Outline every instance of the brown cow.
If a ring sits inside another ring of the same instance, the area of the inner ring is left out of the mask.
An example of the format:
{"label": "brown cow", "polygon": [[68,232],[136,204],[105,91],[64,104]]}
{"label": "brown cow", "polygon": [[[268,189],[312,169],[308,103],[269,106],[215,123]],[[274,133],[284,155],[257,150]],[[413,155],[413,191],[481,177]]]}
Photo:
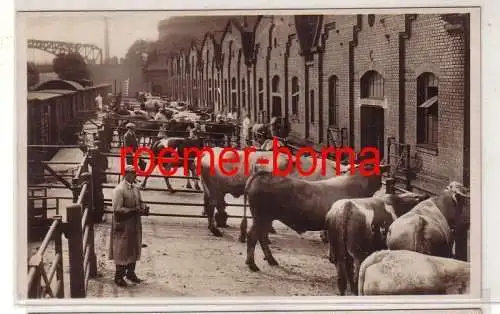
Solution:
{"label": "brown cow", "polygon": [[[223,148],[214,147],[211,152],[203,152],[199,160],[201,165],[200,178],[203,187],[205,207],[204,213],[208,215],[208,227],[215,236],[223,236],[218,227],[226,227],[227,212],[225,211],[226,203],[224,199],[226,194],[230,194],[236,198],[240,197],[244,193],[245,185],[250,174],[258,170],[264,170],[272,173],[273,165],[273,151],[263,151],[237,150],[238,156],[238,161],[234,163],[227,163],[224,167],[225,171],[237,170],[234,174],[230,175],[223,173],[220,169],[220,156]],[[336,174],[336,162],[329,160],[325,160],[325,174],[322,173],[322,167],[317,166],[312,174],[308,176],[303,176],[297,171],[295,158],[292,158],[293,164],[289,177],[299,177],[311,181],[334,177]],[[287,154],[278,154],[276,168],[283,170],[287,168],[289,160]],[[312,158],[306,157],[300,157],[302,169],[310,169],[312,165]],[[241,224],[242,231],[240,237],[240,242],[245,242],[247,221],[244,217]],[[225,159],[234,157],[232,153],[224,153]],[[348,166],[341,166],[339,171],[343,172],[347,171]],[[258,160],[267,160],[269,163],[259,163]],[[214,223],[214,213],[216,208],[215,220],[217,227]],[[321,165],[322,161],[318,159],[318,165]],[[213,173],[209,170],[213,165]],[[245,159],[248,161],[245,167]]]}
{"label": "brown cow", "polygon": [[[270,265],[278,265],[271,252],[265,237],[274,220],[278,220],[300,234],[306,231],[321,231],[325,229],[325,217],[334,202],[341,199],[352,198],[371,197],[381,186],[381,173],[386,172],[387,166],[380,166],[380,173],[367,176],[359,171],[352,175],[344,175],[314,182],[284,177],[274,176],[270,173],[262,171],[258,172],[248,180],[245,190],[245,195],[248,200],[253,219],[252,225],[248,233],[246,265],[253,271],[259,270],[255,263],[254,256],[255,247],[258,241],[260,242],[265,258]],[[364,169],[368,170],[366,166],[361,165]],[[246,216],[246,207],[243,215]]]}
{"label": "brown cow", "polygon": [[468,189],[458,182],[452,181],[441,194],[426,200],[420,203],[410,211],[400,217],[390,226],[387,237],[387,247],[392,250],[410,250],[426,254],[444,257],[452,257],[453,236],[452,231],[461,217],[465,200],[470,197]]}
{"label": "brown cow", "polygon": [[421,295],[466,294],[470,293],[470,263],[452,259],[428,255],[406,250],[391,251],[389,250],[382,250],[374,253],[366,258],[361,265],[359,275],[358,295]]}
{"label": "brown cow", "polygon": [[429,195],[407,192],[400,194],[391,194],[375,197],[356,199],[341,199],[334,203],[326,216],[326,223],[330,244],[329,261],[336,265],[340,295],[345,295],[348,281],[352,292],[357,295],[357,285],[359,268],[362,261],[374,251],[386,249],[385,239],[386,231],[392,222],[398,217],[412,209],[415,205],[428,198]]}

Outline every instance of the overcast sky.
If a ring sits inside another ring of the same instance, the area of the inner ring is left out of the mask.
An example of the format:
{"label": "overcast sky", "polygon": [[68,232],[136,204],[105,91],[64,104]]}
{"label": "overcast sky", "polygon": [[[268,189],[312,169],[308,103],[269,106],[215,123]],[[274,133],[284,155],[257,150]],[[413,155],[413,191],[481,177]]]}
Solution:
{"label": "overcast sky", "polygon": [[[139,39],[154,40],[158,39],[158,22],[170,16],[169,12],[148,11],[150,12],[86,12],[26,13],[22,13],[25,17],[24,37],[27,39],[54,40],[84,43],[95,44],[104,49],[104,17],[108,17],[110,44],[110,56],[124,57],[127,50],[135,40]],[[51,62],[53,56],[40,50],[28,49],[27,58],[34,61],[46,61]]]}

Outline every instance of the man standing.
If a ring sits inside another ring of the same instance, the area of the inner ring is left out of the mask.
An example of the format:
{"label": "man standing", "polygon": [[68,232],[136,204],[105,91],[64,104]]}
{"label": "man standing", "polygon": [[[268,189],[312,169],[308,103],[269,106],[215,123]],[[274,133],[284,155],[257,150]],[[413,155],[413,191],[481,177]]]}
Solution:
{"label": "man standing", "polygon": [[194,127],[190,129],[190,136],[188,136],[192,139],[198,139],[200,134],[202,130],[201,131],[201,126],[198,120],[194,122]]}
{"label": "man standing", "polygon": [[[134,165],[133,162],[133,155],[138,148],[138,143],[137,138],[135,133],[135,129],[136,127],[134,123],[127,123],[126,125],[127,131],[124,135],[123,140],[125,149],[129,147],[132,148],[133,153],[127,153],[126,160],[127,165]],[[141,158],[139,158],[138,163],[139,168],[140,168],[143,172],[146,167],[147,163]]]}
{"label": "man standing", "polygon": [[246,146],[250,145],[249,140],[250,140],[249,136],[251,132],[251,124],[250,115],[248,114],[246,114],[245,118],[242,123],[242,139],[241,143],[242,147],[246,147]]}
{"label": "man standing", "polygon": [[128,164],[125,169],[125,175],[123,180],[117,185],[113,191],[112,202],[113,218],[111,232],[109,252],[109,259],[114,260],[116,267],[114,281],[118,286],[124,287],[128,285],[124,278],[125,277],[134,283],[139,283],[142,281],[137,276],[135,272],[136,262],[140,260],[142,247],[142,230],[141,215],[149,215],[149,208],[143,204],[139,189],[134,184],[136,177],[135,168]]}
{"label": "man standing", "polygon": [[103,110],[103,99],[99,92],[95,99],[96,105],[97,109],[102,112]]}
{"label": "man standing", "polygon": [[[138,143],[135,132],[135,127],[136,127],[134,123],[130,122],[126,124],[126,128],[127,130],[123,137],[124,148],[128,148],[128,147],[132,148],[132,151],[135,152],[138,148]],[[133,153],[128,153],[126,159],[127,165],[133,165]]]}

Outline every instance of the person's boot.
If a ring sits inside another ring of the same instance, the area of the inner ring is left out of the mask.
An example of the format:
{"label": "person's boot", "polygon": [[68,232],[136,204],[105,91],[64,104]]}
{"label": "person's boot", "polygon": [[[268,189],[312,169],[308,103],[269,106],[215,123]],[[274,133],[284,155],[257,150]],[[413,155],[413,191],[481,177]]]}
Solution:
{"label": "person's boot", "polygon": [[139,283],[143,281],[137,277],[135,273],[135,269],[136,263],[132,263],[127,266],[127,271],[126,278],[135,283]]}
{"label": "person's boot", "polygon": [[121,265],[116,265],[115,277],[114,280],[115,284],[121,287],[126,287],[127,285],[126,281],[122,278],[125,276],[125,270],[126,270],[125,266]]}

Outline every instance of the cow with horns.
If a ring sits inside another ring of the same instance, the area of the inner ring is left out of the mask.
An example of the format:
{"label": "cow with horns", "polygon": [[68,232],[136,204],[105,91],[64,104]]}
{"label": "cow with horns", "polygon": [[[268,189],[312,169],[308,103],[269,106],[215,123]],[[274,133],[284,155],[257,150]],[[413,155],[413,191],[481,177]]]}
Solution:
{"label": "cow with horns", "polygon": [[420,203],[407,213],[403,215],[393,222],[389,229],[387,237],[387,247],[392,250],[411,250],[425,254],[446,257],[452,257],[453,238],[453,234],[452,230],[456,228],[461,219],[465,202],[469,197],[469,190],[459,182],[452,181],[440,194],[424,201]]}

